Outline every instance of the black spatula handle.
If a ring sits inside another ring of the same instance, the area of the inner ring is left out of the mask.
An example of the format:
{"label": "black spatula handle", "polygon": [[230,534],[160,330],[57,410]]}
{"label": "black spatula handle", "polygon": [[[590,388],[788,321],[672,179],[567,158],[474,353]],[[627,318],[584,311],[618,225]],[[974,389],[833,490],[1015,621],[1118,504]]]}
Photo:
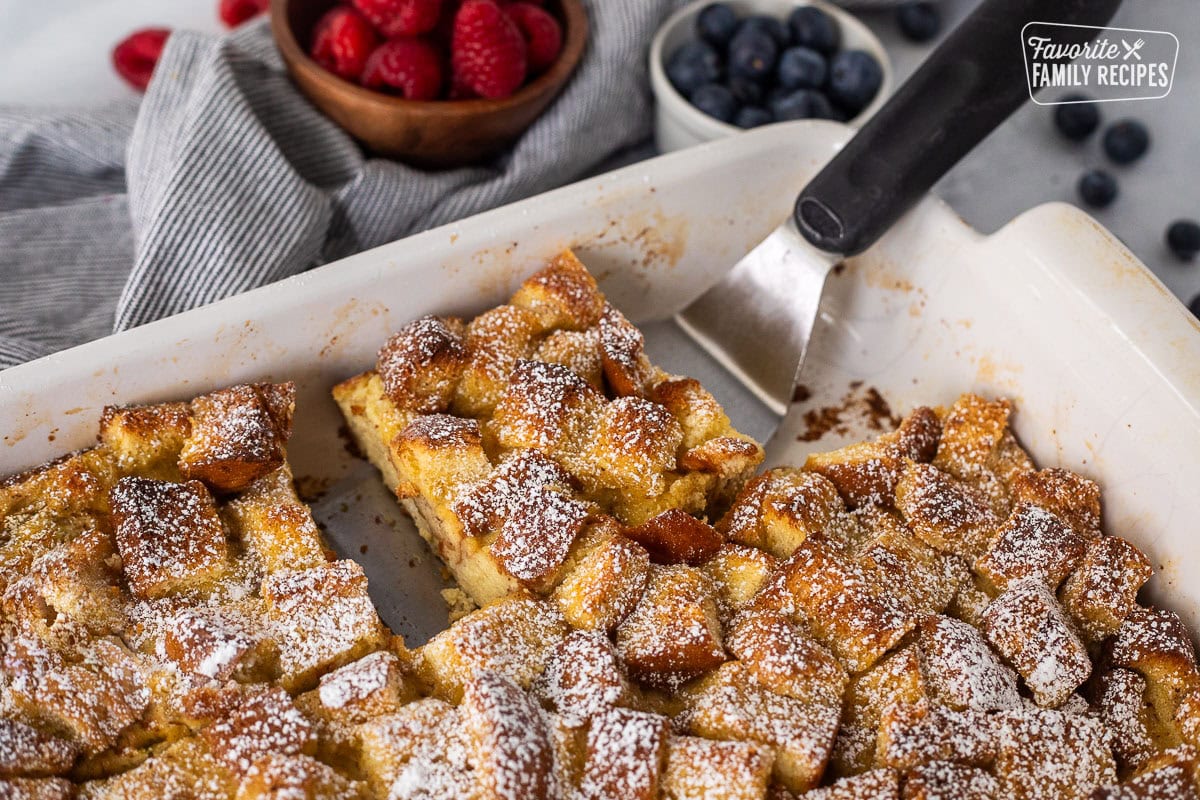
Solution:
{"label": "black spatula handle", "polygon": [[[925,62],[804,189],[795,207],[796,222],[806,239],[821,250],[846,255],[860,253],[875,242],[959,160],[1029,98],[1021,38],[1022,26],[1031,21],[1067,23],[1086,26],[1102,26],[1111,18],[1122,0],[986,0],[944,40]],[[1096,31],[1081,29],[1058,29],[1074,36],[1073,42],[1090,40]]]}

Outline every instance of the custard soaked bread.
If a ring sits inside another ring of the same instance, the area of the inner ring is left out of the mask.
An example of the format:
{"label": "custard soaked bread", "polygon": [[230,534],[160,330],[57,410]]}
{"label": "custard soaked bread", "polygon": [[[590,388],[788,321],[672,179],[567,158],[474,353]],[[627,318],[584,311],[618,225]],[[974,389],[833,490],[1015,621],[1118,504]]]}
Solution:
{"label": "custard soaked bread", "polygon": [[388,631],[375,612],[359,565],[332,557],[294,488],[286,457],[293,402],[289,384],[234,386],[188,402],[108,409],[97,446],[0,483],[0,798],[126,798],[438,800],[935,800],[1196,798],[1200,762],[1200,676],[1188,631],[1176,614],[1137,603],[1151,564],[1131,543],[1103,532],[1099,488],[1078,474],[1034,467],[1009,430],[1010,404],[966,394],[947,409],[920,408],[882,437],[745,479],[760,455],[695,382],[661,375],[645,362],[635,330],[607,308],[578,264],[565,257],[520,290],[511,305],[471,321],[425,320],[387,347],[379,369],[336,389],[365,446],[482,606],[414,650]]}

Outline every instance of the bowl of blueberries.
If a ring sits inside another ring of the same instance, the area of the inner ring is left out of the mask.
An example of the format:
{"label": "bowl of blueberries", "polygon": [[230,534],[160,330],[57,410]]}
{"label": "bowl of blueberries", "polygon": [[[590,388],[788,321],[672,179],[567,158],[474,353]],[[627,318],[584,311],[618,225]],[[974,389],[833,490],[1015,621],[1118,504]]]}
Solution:
{"label": "bowl of blueberries", "polygon": [[830,119],[858,126],[880,107],[891,89],[892,70],[884,47],[868,28],[848,12],[818,0],[698,0],[681,8],[662,25],[652,44],[650,54],[651,84],[657,100],[656,138],[659,151],[668,152],[766,124],[803,119]]}

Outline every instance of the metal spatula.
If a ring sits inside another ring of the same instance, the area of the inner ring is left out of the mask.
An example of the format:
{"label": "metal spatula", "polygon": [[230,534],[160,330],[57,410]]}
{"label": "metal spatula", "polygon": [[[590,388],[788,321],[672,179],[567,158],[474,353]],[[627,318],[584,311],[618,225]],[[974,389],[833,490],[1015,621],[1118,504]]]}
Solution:
{"label": "metal spatula", "polygon": [[[765,443],[771,438],[787,410],[813,330],[825,281],[833,265],[870,247],[959,160],[1029,98],[1020,31],[1031,20],[1087,26],[1103,26],[1115,12],[1121,0],[986,0],[951,33],[897,92],[800,193],[793,215],[745,257],[716,285],[669,321],[643,326],[650,356],[669,370],[693,376],[710,388],[740,430]],[[1095,37],[1095,28],[1064,28],[1080,43]]]}

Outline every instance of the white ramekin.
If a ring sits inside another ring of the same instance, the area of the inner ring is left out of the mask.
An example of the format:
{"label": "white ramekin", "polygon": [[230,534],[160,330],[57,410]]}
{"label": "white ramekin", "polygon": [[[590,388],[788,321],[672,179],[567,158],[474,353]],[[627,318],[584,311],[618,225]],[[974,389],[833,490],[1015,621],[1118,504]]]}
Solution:
{"label": "white ramekin", "polygon": [[[695,37],[695,20],[701,10],[714,0],[694,0],[669,17],[656,34],[650,50],[650,72],[652,89],[656,98],[656,143],[661,152],[672,151],[743,131],[736,126],[713,118],[694,107],[672,86],[665,73],[665,58],[678,47]],[[879,108],[890,93],[893,75],[891,63],[881,42],[866,26],[850,13],[819,0],[726,0],[728,4],[742,17],[754,14],[765,14],[783,19],[794,7],[813,4],[831,15],[841,27],[843,49],[858,49],[867,51],[879,61],[883,74],[881,87],[873,101],[858,115],[849,121],[850,126],[859,126]]]}

